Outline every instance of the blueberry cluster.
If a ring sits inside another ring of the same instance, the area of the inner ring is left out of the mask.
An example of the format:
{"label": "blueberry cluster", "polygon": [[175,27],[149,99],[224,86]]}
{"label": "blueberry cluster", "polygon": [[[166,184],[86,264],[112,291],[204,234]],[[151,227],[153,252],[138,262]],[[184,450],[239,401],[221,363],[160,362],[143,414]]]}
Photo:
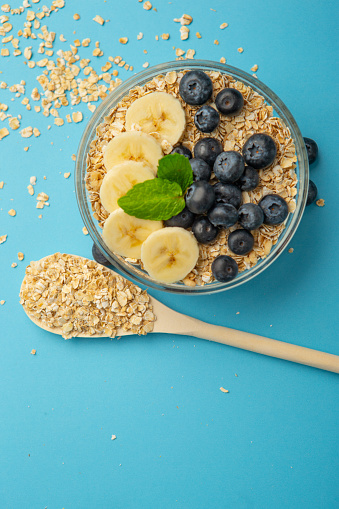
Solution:
{"label": "blueberry cluster", "polygon": [[[169,227],[191,228],[198,242],[202,244],[209,244],[215,240],[220,230],[239,224],[241,228],[236,229],[228,235],[228,247],[235,255],[244,256],[254,248],[254,238],[251,231],[258,229],[262,224],[275,225],[284,222],[288,214],[288,207],[286,201],[278,195],[270,194],[262,198],[258,205],[253,203],[242,204],[242,191],[251,191],[259,185],[259,177],[258,170],[268,168],[274,161],[277,151],[276,144],[270,136],[264,133],[258,133],[249,137],[242,149],[242,154],[235,151],[224,151],[220,141],[212,137],[205,137],[199,140],[194,147],[193,154],[189,148],[183,145],[176,146],[171,152],[183,155],[189,159],[193,173],[194,181],[187,191],[185,208],[177,215],[164,222]],[[213,92],[213,83],[209,76],[201,70],[195,70],[186,73],[181,80],[179,87],[179,95],[188,104],[199,107],[195,113],[194,122],[198,130],[206,134],[213,133],[220,123],[220,116],[229,117],[238,115],[244,106],[244,98],[238,90],[231,88],[222,89],[214,99],[215,108],[205,103],[211,99]],[[238,275],[238,265],[234,259],[226,255],[220,255],[212,262],[212,272],[217,281],[228,282]],[[314,163],[318,155],[318,147],[315,141],[309,138],[304,138],[309,164]],[[92,252],[94,260],[103,265],[110,266],[110,262],[106,259],[94,243]],[[310,179],[306,206],[313,203],[317,196],[317,187]],[[218,182],[210,185],[212,170]]]}
{"label": "blueberry cluster", "polygon": [[[192,154],[183,144],[172,150],[189,158],[195,180],[186,193],[186,207],[181,213],[164,222],[166,226],[177,226],[191,229],[200,244],[209,244],[215,240],[220,230],[239,224],[241,228],[230,233],[228,237],[228,247],[235,254],[241,256],[248,254],[254,247],[254,238],[251,231],[258,229],[262,224],[275,225],[284,222],[288,214],[288,207],[286,201],[278,195],[268,195],[262,198],[258,205],[253,203],[242,204],[242,191],[254,190],[259,184],[258,170],[267,168],[273,163],[277,152],[276,144],[270,136],[264,133],[251,135],[244,145],[241,153],[234,151],[224,151],[220,141],[212,137],[201,138],[195,145]],[[220,114],[227,116],[237,115],[245,104],[242,94],[235,89],[227,88],[219,92],[215,100],[217,110],[204,104],[212,97],[213,87],[210,79],[203,71],[189,71],[181,80],[179,90],[182,99],[189,104],[202,106],[197,110],[195,117],[195,125],[202,133],[211,133],[220,123]],[[212,271],[215,278],[223,282],[232,280],[238,274],[238,266],[234,259],[225,255],[220,255],[212,262]],[[218,182],[213,185],[210,184],[212,170]]]}
{"label": "blueberry cluster", "polygon": [[[308,161],[310,165],[314,163],[317,158],[318,154],[318,148],[317,144],[312,138],[303,137],[307,153],[308,159]],[[309,180],[308,194],[307,199],[306,205],[309,205],[315,201],[317,197],[317,193],[318,193],[317,187],[313,181]]]}
{"label": "blueberry cluster", "polygon": [[204,133],[211,133],[218,127],[220,120],[220,113],[228,117],[238,115],[244,106],[244,100],[242,95],[238,90],[231,88],[225,88],[218,93],[215,99],[215,105],[217,109],[205,104],[211,97],[213,92],[213,83],[209,76],[200,70],[194,70],[185,74],[181,80],[179,87],[179,94],[186,103],[195,106],[202,106],[196,111],[194,122],[198,130]]}

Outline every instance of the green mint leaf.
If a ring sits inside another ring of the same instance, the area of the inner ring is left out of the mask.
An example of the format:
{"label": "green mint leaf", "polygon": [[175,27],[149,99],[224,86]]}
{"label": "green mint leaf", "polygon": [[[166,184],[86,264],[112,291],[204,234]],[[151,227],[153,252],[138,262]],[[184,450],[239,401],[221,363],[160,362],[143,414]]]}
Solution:
{"label": "green mint leaf", "polygon": [[169,154],[160,159],[158,165],[158,169],[157,174],[159,178],[166,179],[170,181],[177,182],[180,186],[184,194],[187,189],[193,182],[193,174],[191,166],[188,159],[184,156],[179,154]]}
{"label": "green mint leaf", "polygon": [[118,200],[118,204],[127,214],[141,219],[160,220],[166,220],[177,214],[183,210],[185,206],[185,200],[182,195],[182,191],[178,183],[159,178],[155,178],[135,185],[122,197]]}

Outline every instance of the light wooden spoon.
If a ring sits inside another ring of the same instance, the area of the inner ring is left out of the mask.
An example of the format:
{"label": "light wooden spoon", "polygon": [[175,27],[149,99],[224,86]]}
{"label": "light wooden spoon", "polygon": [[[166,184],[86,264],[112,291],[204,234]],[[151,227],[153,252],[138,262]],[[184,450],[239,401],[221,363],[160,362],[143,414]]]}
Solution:
{"label": "light wooden spoon", "polygon": [[[213,325],[174,311],[152,297],[150,299],[156,319],[153,332],[185,335],[225,344],[231,346],[250,351],[310,366],[329,371],[339,373],[339,356],[308,348],[271,339],[250,333],[240,331],[225,327]],[[50,332],[61,335],[62,333],[60,328],[52,328],[48,327],[41,321],[31,316],[23,306],[28,317],[38,326]],[[129,331],[118,330],[117,336],[132,335],[133,333]],[[90,336],[91,337],[105,337],[104,333]],[[80,333],[78,337],[87,337],[89,336]],[[112,270],[108,269],[115,275],[121,276]],[[84,262],[90,260],[83,258]],[[82,258],[77,256],[71,255],[77,258]]]}

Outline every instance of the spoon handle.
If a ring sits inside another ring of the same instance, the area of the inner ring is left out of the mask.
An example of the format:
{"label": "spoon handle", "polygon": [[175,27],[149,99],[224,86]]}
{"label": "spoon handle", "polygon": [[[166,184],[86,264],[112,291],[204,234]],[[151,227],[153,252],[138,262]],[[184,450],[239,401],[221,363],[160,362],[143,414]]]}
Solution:
{"label": "spoon handle", "polygon": [[181,333],[195,337],[205,339],[250,351],[306,365],[333,372],[339,373],[339,356],[308,348],[276,340],[245,332],[240,331],[225,327],[209,324],[195,319],[191,319],[189,328],[187,321],[184,328]]}

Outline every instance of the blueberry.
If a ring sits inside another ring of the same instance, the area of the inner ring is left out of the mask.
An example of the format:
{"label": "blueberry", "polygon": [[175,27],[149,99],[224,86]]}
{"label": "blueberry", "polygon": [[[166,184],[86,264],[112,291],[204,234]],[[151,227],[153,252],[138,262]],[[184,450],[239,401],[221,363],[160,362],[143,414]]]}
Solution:
{"label": "blueberry", "polygon": [[206,216],[201,216],[196,218],[192,226],[192,230],[198,242],[203,244],[207,244],[215,240],[217,236],[218,232],[218,228],[217,228],[210,222]]}
{"label": "blueberry", "polygon": [[213,275],[218,281],[223,282],[229,282],[237,276],[238,272],[238,265],[234,259],[226,255],[218,255],[214,260],[211,267]]}
{"label": "blueberry", "polygon": [[316,142],[312,139],[305,137],[303,137],[306,148],[308,157],[309,164],[312,164],[317,159],[318,153],[318,147]]}
{"label": "blueberry", "polygon": [[212,82],[210,78],[207,74],[202,71],[198,70],[194,70],[186,73],[182,78],[180,82],[179,89],[179,93],[182,99],[187,103],[191,105],[201,105],[207,102],[210,98],[212,94],[213,90],[213,86]]}
{"label": "blueberry", "polygon": [[199,130],[205,133],[211,133],[219,124],[220,118],[219,114],[215,109],[210,106],[204,105],[197,111],[194,117],[194,122],[198,130]]}
{"label": "blueberry", "polygon": [[222,145],[220,141],[214,138],[207,137],[199,140],[196,144],[194,148],[194,157],[203,159],[208,164],[212,167],[217,157],[223,150]]}
{"label": "blueberry", "polygon": [[258,186],[259,182],[259,175],[257,170],[249,166],[245,166],[245,169],[243,174],[240,178],[236,183],[242,191],[249,191],[254,189]]}
{"label": "blueberry", "polygon": [[244,160],[240,153],[235,151],[226,151],[228,152],[223,152],[218,155],[215,161],[213,168],[214,173],[217,179],[223,183],[232,183],[238,180],[242,176],[245,167]]}
{"label": "blueberry", "polygon": [[278,195],[271,194],[267,195],[260,200],[259,205],[262,209],[264,214],[264,224],[273,225],[279,224],[283,222],[286,218],[288,214],[288,206],[286,202],[283,198]]}
{"label": "blueberry", "polygon": [[188,228],[192,225],[195,218],[195,216],[186,206],[180,213],[165,221],[164,222],[165,226],[170,227],[177,227]]}
{"label": "blueberry", "polygon": [[228,239],[228,246],[233,253],[242,256],[248,254],[252,250],[254,243],[254,238],[252,234],[247,230],[243,229],[239,229],[230,233]]}
{"label": "blueberry", "polygon": [[193,173],[194,179],[195,181],[204,180],[209,181],[209,180],[211,176],[211,168],[203,159],[197,158],[192,158],[190,161],[191,166]]}
{"label": "blueberry", "polygon": [[92,255],[95,261],[100,264],[106,266],[111,266],[111,262],[104,257],[104,256],[94,243],[93,242],[92,251]]}
{"label": "blueberry", "polygon": [[242,153],[246,163],[247,164],[255,169],[262,169],[267,168],[271,164],[272,164],[276,156],[277,150],[276,144],[274,140],[268,135],[263,133],[259,133],[251,136],[246,142],[243,147]]}
{"label": "blueberry", "polygon": [[264,221],[264,215],[263,211],[261,207],[253,203],[246,203],[241,206],[238,211],[239,217],[238,221],[241,226],[247,230],[254,230],[260,227]]}
{"label": "blueberry", "polygon": [[218,110],[225,115],[230,116],[237,115],[242,109],[244,104],[244,100],[242,94],[238,90],[231,88],[225,88],[218,93],[215,100],[215,103]]}
{"label": "blueberry", "polygon": [[175,154],[176,153],[180,155],[183,155],[189,159],[193,158],[192,157],[192,154],[190,150],[186,147],[183,145],[178,145],[178,146],[174,148],[171,152],[171,154]]}
{"label": "blueberry", "polygon": [[237,209],[239,208],[242,200],[242,194],[239,188],[234,185],[230,184],[224,184],[219,182],[213,186],[214,188],[217,203],[228,203],[232,205]]}
{"label": "blueberry", "polygon": [[219,203],[214,206],[214,208],[208,212],[208,218],[213,225],[217,227],[224,227],[226,228],[232,226],[237,222],[238,218],[238,213],[236,208],[232,205],[228,203]]}
{"label": "blueberry", "polygon": [[315,201],[317,196],[317,188],[313,181],[309,180],[308,194],[307,199],[306,205],[309,205]]}
{"label": "blueberry", "polygon": [[213,206],[215,199],[215,195],[213,187],[207,182],[203,180],[194,183],[188,188],[186,195],[186,204],[189,210],[195,214],[202,214],[206,212]]}

